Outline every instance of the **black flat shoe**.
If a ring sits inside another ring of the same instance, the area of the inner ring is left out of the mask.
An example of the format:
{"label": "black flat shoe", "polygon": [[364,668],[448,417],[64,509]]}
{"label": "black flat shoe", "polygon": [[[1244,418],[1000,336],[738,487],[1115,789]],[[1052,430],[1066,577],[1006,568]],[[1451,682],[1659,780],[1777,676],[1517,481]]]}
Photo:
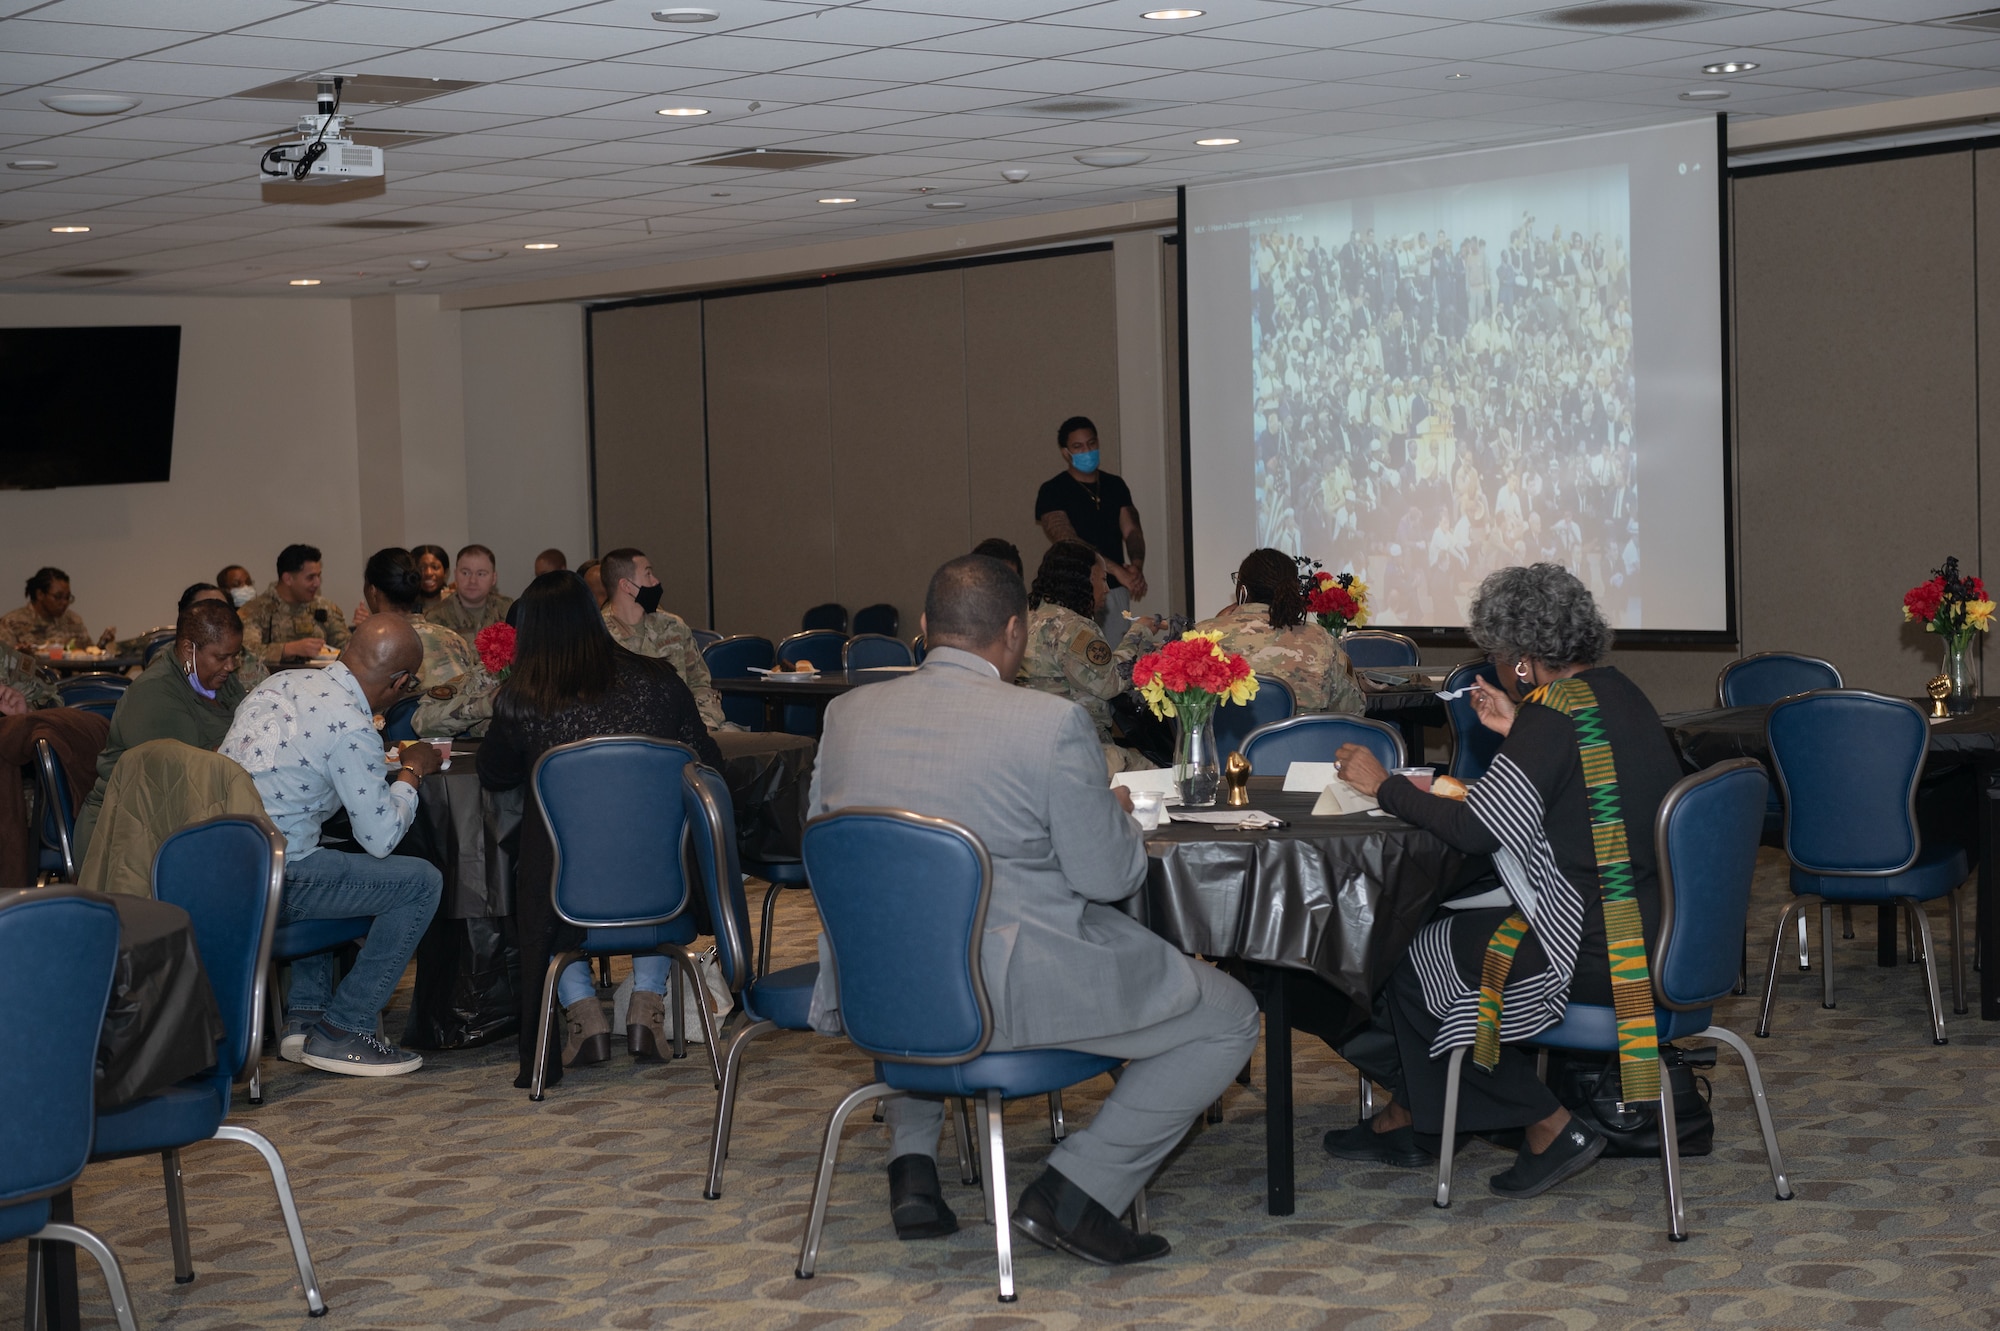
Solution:
{"label": "black flat shoe", "polygon": [[898,1238],[907,1241],[942,1237],[958,1231],[958,1221],[944,1201],[934,1159],[913,1152],[890,1161],[888,1172],[892,1218]]}
{"label": "black flat shoe", "polygon": [[1532,1198],[1585,1170],[1602,1154],[1608,1143],[1604,1137],[1572,1116],[1553,1143],[1539,1155],[1530,1153],[1524,1144],[1513,1167],[1489,1179],[1489,1188],[1498,1196],[1513,1199]]}
{"label": "black flat shoe", "polygon": [[1370,1119],[1348,1129],[1327,1131],[1322,1140],[1323,1148],[1335,1159],[1381,1164],[1398,1168],[1424,1168],[1434,1163],[1434,1157],[1420,1148],[1412,1125],[1408,1124],[1380,1133],[1375,1132]]}
{"label": "black flat shoe", "polygon": [[1010,1220],[1014,1228],[1041,1246],[1067,1253],[1100,1266],[1116,1266],[1156,1259],[1170,1252],[1170,1243],[1159,1235],[1135,1233],[1053,1167],[1046,1170],[1024,1193]]}

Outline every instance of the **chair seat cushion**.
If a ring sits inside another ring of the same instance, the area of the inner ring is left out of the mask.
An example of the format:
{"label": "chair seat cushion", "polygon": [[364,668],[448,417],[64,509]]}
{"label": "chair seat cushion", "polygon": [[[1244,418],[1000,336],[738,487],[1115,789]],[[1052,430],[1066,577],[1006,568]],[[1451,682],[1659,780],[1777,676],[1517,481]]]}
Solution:
{"label": "chair seat cushion", "polygon": [[279,925],[273,935],[272,958],[279,962],[313,955],[329,950],[344,943],[365,938],[373,922],[372,917],[353,917],[340,919],[307,919]]}
{"label": "chair seat cushion", "polygon": [[944,1066],[897,1063],[877,1063],[877,1079],[897,1089],[917,1093],[953,1096],[976,1095],[995,1088],[1008,1098],[1036,1095],[1065,1088],[1118,1068],[1123,1060],[1060,1049],[1038,1049],[984,1054],[966,1063]]}
{"label": "chair seat cushion", "polygon": [[162,1093],[97,1115],[92,1160],[174,1149],[211,1138],[227,1116],[227,1105],[212,1076],[180,1082]]}
{"label": "chair seat cushion", "polygon": [[36,1233],[48,1223],[50,1218],[50,1202],[46,1199],[38,1201],[0,1207],[0,1243],[25,1237]]}
{"label": "chair seat cushion", "polygon": [[813,991],[819,976],[819,964],[814,962],[779,970],[753,981],[743,992],[744,1006],[754,1020],[771,1020],[784,1030],[810,1030],[809,1013]]}
{"label": "chair seat cushion", "polygon": [[[1568,1004],[1563,1022],[1524,1041],[1537,1047],[1614,1052],[1618,1049],[1616,1011],[1611,1006]],[[1655,1008],[1657,1038],[1663,1042],[1694,1036],[1711,1025],[1712,1008],[1685,1012]]]}
{"label": "chair seat cushion", "polygon": [[684,915],[663,924],[620,928],[591,928],[586,930],[583,950],[590,954],[621,954],[651,951],[664,944],[686,945],[694,942],[698,935],[693,920]]}
{"label": "chair seat cushion", "polygon": [[745,873],[771,883],[789,886],[806,886],[808,881],[805,867],[801,861],[767,861],[747,860],[742,863],[742,868]]}
{"label": "chair seat cushion", "polygon": [[1895,875],[1855,877],[1818,874],[1794,867],[1791,873],[1791,889],[1797,895],[1815,895],[1835,902],[1883,902],[1893,897],[1927,901],[1946,896],[1970,877],[1969,860],[1964,848],[1949,842],[1940,841],[1925,845],[1912,868]]}

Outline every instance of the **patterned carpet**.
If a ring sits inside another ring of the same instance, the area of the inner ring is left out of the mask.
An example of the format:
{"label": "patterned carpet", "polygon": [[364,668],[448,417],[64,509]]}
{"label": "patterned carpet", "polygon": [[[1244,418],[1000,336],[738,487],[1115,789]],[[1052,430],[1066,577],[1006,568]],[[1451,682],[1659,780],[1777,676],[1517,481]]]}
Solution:
{"label": "patterned carpet", "polygon": [[[1151,1190],[1152,1225],[1175,1243],[1165,1262],[1109,1272],[1027,1245],[1016,1246],[1019,1303],[996,1304],[990,1229],[972,1222],[980,1203],[947,1166],[947,1194],[966,1226],[949,1240],[901,1245],[888,1226],[879,1129],[850,1128],[816,1280],[792,1277],[824,1112],[869,1069],[835,1040],[780,1033],[752,1051],[722,1200],[700,1198],[713,1096],[702,1061],[639,1068],[623,1059],[573,1075],[538,1106],[511,1087],[512,1047],[434,1056],[418,1075],[384,1082],[343,1079],[267,1060],[268,1103],[236,1114],[278,1143],[291,1169],[331,1318],[309,1324],[267,1179],[249,1149],[210,1143],[185,1157],[198,1280],[174,1285],[157,1165],[141,1159],[90,1168],[78,1189],[78,1215],[120,1251],[141,1325],[207,1331],[252,1327],[431,1328],[1071,1328],[1121,1326],[1579,1331],[1704,1326],[1978,1328],[2000,1325],[1999,1027],[1948,1015],[1949,1046],[1930,1044],[1918,970],[1875,967],[1872,910],[1838,949],[1839,1009],[1818,1006],[1818,976],[1783,970],[1775,1036],[1756,1042],[1798,1199],[1775,1203],[1741,1072],[1727,1050],[1715,1075],[1717,1153],[1685,1168],[1691,1242],[1667,1242],[1657,1164],[1611,1160],[1533,1202],[1500,1202],[1483,1184],[1507,1159],[1482,1143],[1462,1154],[1454,1207],[1432,1207],[1429,1174],[1331,1162],[1317,1146],[1321,1131],[1354,1121],[1353,1076],[1314,1039],[1298,1037],[1298,1214],[1280,1219],[1263,1214],[1263,1082],[1228,1093],[1225,1123],[1203,1129]],[[1009,1174],[1015,1193],[1038,1171],[1048,1126],[1037,1102],[1009,1114]],[[811,908],[794,895],[780,912],[780,963],[810,956]],[[0,1323],[20,1317],[25,1245],[0,1248]],[[1783,896],[1781,866],[1765,852],[1752,931],[1765,939]],[[85,1325],[111,1326],[102,1285],[85,1262]],[[1756,1025],[1753,998],[1731,1000],[1719,1018],[1746,1036]],[[1070,1094],[1071,1120],[1087,1121],[1097,1090]]]}

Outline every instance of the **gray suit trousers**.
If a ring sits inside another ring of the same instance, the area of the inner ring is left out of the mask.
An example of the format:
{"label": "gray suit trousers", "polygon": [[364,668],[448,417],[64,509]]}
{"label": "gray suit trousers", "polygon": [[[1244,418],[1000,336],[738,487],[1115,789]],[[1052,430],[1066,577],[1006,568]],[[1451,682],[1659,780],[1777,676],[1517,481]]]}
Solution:
{"label": "gray suit trousers", "polygon": [[[1187,960],[1201,993],[1194,1008],[1144,1029],[1070,1041],[1064,1048],[1129,1061],[1089,1127],[1071,1133],[1049,1156],[1048,1163],[1114,1215],[1121,1214],[1200,1114],[1224,1092],[1248,1059],[1259,1035],[1259,1014],[1253,997],[1241,984],[1208,964]],[[891,1159],[914,1153],[936,1158],[944,1111],[941,1100],[900,1097],[888,1102],[884,1112],[892,1138]],[[1007,1047],[997,1038],[991,1047],[997,1051]]]}

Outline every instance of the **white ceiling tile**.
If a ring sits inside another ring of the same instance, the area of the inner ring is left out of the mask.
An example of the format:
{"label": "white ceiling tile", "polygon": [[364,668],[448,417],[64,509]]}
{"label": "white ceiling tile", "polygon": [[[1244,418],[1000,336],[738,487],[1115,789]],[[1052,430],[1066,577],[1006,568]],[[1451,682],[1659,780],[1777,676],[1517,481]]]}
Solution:
{"label": "white ceiling tile", "polygon": [[937,113],[947,113],[995,106],[1021,100],[1017,91],[934,84],[891,88],[844,99],[842,104]]}
{"label": "white ceiling tile", "polygon": [[1332,86],[1373,75],[1435,67],[1439,63],[1420,58],[1374,52],[1328,49],[1232,65],[1229,71],[1234,74],[1305,80]]}
{"label": "white ceiling tile", "polygon": [[1902,97],[1932,96],[1955,92],[1982,90],[1995,87],[1997,80],[1992,70],[1942,70],[1933,74],[1922,74],[1908,79],[1892,80],[1868,85],[1867,90],[1871,94]]}
{"label": "white ceiling tile", "polygon": [[1222,25],[1216,33],[1233,39],[1266,42],[1320,49],[1372,42],[1451,26],[1435,19],[1386,14],[1353,9],[1318,6]]}
{"label": "white ceiling tile", "polygon": [[641,30],[569,23],[521,22],[482,31],[472,35],[437,44],[437,49],[570,58],[580,60],[601,60],[683,43],[664,25],[655,34]]}
{"label": "white ceiling tile", "polygon": [[1077,0],[863,0],[859,7],[866,9],[938,15],[997,23],[1016,23],[1077,8]]}
{"label": "white ceiling tile", "polygon": [[[13,19],[0,24],[0,51],[116,58],[128,58],[197,38],[200,33],[159,28],[102,26],[93,24],[44,22],[31,19]],[[27,81],[15,72],[14,54],[7,55],[6,78],[11,84]]]}
{"label": "white ceiling tile", "polygon": [[1534,13],[1553,7],[1548,2],[1536,3],[1532,0],[1350,0],[1354,9],[1397,15],[1469,21],[1479,21]]}
{"label": "white ceiling tile", "polygon": [[622,63],[614,61],[592,61],[577,63],[510,81],[510,86],[541,86],[594,89],[632,94],[660,94],[688,77],[689,71],[672,67]]}
{"label": "white ceiling tile", "polygon": [[1842,57],[1888,57],[1910,52],[1977,42],[1976,34],[1967,30],[1916,24],[1874,26],[1821,36],[1789,39],[1781,42],[1763,44],[1765,49],[1779,48]]}
{"label": "white ceiling tile", "polygon": [[1976,12],[1983,7],[1977,0],[1857,0],[1822,0],[1798,7],[1805,12],[1817,14],[1905,23],[1921,22],[1951,17],[1970,12]]}
{"label": "white ceiling tile", "polygon": [[453,51],[429,48],[407,51],[373,60],[364,72],[378,75],[463,80],[481,83],[496,83],[561,67],[572,62],[561,58],[539,57]]}
{"label": "white ceiling tile", "polygon": [[694,71],[731,71],[749,73],[766,73],[789,69],[841,56],[861,53],[869,48],[862,45],[768,38],[752,35],[720,35],[629,56],[632,63],[667,65]]}
{"label": "white ceiling tile", "polygon": [[868,108],[850,105],[823,104],[814,106],[789,107],[779,111],[767,111],[732,122],[747,127],[787,132],[834,133],[872,130],[891,125],[906,125],[921,118],[917,113]]}
{"label": "white ceiling tile", "polygon": [[724,78],[704,86],[686,90],[751,100],[767,100],[803,103],[838,100],[881,90],[894,85],[881,81],[817,78],[797,73],[775,73]]}
{"label": "white ceiling tile", "polygon": [[[0,55],[0,60],[4,60],[6,77],[9,83],[24,85],[44,84],[64,79],[101,64],[101,57],[10,52]],[[4,38],[4,32],[0,32],[0,38]]]}
{"label": "white ceiling tile", "polygon": [[1015,58],[973,55],[947,52],[889,48],[840,57],[803,67],[793,72],[815,76],[865,79],[888,83],[921,83],[1002,68],[1019,63]]}
{"label": "white ceiling tile", "polygon": [[[671,27],[650,19],[652,4],[630,0],[601,0],[594,4],[586,3],[549,16],[550,21],[582,23],[636,28],[647,31],[672,31]],[[718,9],[718,19],[703,25],[704,32],[728,32],[798,16],[801,6],[776,0],[729,0],[728,4],[711,6]]]}
{"label": "white ceiling tile", "polygon": [[1011,100],[1027,100],[1029,94],[1071,94],[1098,87],[1153,77],[1158,71],[1139,67],[1085,61],[1045,60],[1018,64],[946,81],[951,85],[1007,90],[1021,95]]}
{"label": "white ceiling tile", "polygon": [[428,99],[416,105],[429,112],[466,112],[507,115],[517,117],[566,115],[611,104],[624,104],[630,100],[624,93],[599,90],[511,84],[473,88]]}
{"label": "white ceiling tile", "polygon": [[1902,58],[1915,63],[1982,70],[1993,76],[1996,85],[2000,85],[2000,39],[1988,38],[1981,40],[1961,40],[1955,43],[1908,54]]}
{"label": "white ceiling tile", "polygon": [[141,0],[57,0],[34,10],[33,17],[38,20],[118,26],[181,29],[203,32],[219,32],[312,9],[311,0]]}
{"label": "white ceiling tile", "polygon": [[1045,58],[1134,49],[1159,42],[1161,38],[1082,28],[1067,28],[1041,24],[1015,23],[980,28],[906,45],[904,49],[960,52],[969,54],[1031,58]]}
{"label": "white ceiling tile", "polygon": [[[282,77],[325,71],[348,71],[399,51],[393,46],[285,39],[232,34],[202,38],[155,52],[149,58],[156,61],[242,67],[248,70],[283,71]],[[245,89],[270,81],[254,73],[245,73],[242,85]],[[310,85],[301,85],[301,97],[309,101],[313,90]]]}
{"label": "white ceiling tile", "polygon": [[385,4],[378,0],[341,0],[350,6],[447,12],[507,19],[537,18],[560,13],[576,8],[578,0],[388,0]]}
{"label": "white ceiling tile", "polygon": [[483,16],[325,2],[265,21],[246,29],[251,35],[415,47],[447,41],[498,26],[501,20]]}
{"label": "white ceiling tile", "polygon": [[1464,23],[1365,42],[1348,44],[1352,49],[1440,60],[1473,60],[1504,56],[1523,51],[1546,51],[1581,39],[1580,35],[1516,25]]}
{"label": "white ceiling tile", "polygon": [[1763,12],[1679,25],[1661,30],[1661,34],[1674,40],[1704,42],[1725,46],[1749,46],[1849,32],[1867,27],[1864,21],[1832,15],[1769,9]]}
{"label": "white ceiling tile", "polygon": [[820,9],[758,26],[754,31],[758,36],[805,41],[843,43],[870,47],[889,46],[932,38],[981,26],[983,22],[941,15],[908,13],[852,7]]}
{"label": "white ceiling tile", "polygon": [[1115,89],[1120,96],[1152,100],[1194,103],[1251,97],[1296,86],[1300,80],[1227,72],[1193,72],[1160,75],[1126,82],[1107,82],[1092,86],[1093,91]]}

